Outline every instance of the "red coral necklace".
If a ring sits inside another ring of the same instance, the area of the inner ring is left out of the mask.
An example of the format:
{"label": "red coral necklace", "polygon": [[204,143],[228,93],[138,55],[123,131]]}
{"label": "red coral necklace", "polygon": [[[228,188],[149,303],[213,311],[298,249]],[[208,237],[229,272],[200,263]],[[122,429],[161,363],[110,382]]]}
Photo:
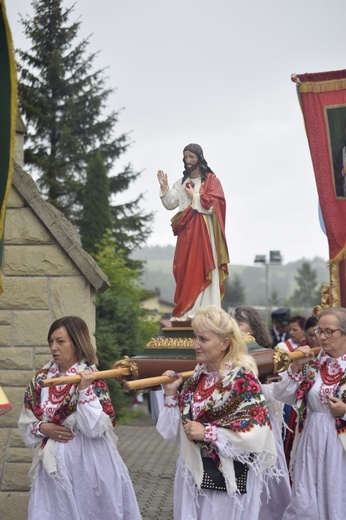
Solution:
{"label": "red coral necklace", "polygon": [[320,372],[323,383],[328,386],[334,385],[338,383],[341,379],[344,373],[342,368],[336,359],[329,359],[320,365]]}
{"label": "red coral necklace", "polygon": [[203,401],[209,398],[217,387],[221,385],[221,380],[217,380],[215,383],[210,386],[206,387],[205,385],[206,381],[206,375],[202,374],[197,385],[194,395],[194,401],[199,401],[197,402]]}
{"label": "red coral necklace", "polygon": [[63,402],[69,393],[71,389],[72,385],[64,385],[59,387],[57,386],[50,386],[49,389],[49,399],[51,403],[55,405]]}

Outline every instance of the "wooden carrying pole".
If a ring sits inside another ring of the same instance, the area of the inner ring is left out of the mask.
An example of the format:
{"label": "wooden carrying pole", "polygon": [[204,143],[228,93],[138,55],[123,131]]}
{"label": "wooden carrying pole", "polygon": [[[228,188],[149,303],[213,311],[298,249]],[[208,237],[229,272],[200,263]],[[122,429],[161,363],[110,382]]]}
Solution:
{"label": "wooden carrying pole", "polygon": [[[290,357],[291,360],[305,357],[304,353],[298,350],[296,350],[294,351],[289,353]],[[315,355],[316,355],[320,352],[321,348],[322,347],[314,347],[309,350]]]}
{"label": "wooden carrying pole", "polygon": [[[55,378],[41,380],[40,385],[42,387],[48,387],[67,384],[78,384],[81,380],[81,376],[77,374],[73,376],[66,376]],[[131,372],[130,368],[119,368],[117,369],[113,369],[102,371],[94,372],[95,379],[101,379],[116,378],[120,376],[130,376]]]}
{"label": "wooden carrying pole", "polygon": [[[162,376],[157,376],[159,377],[154,377],[143,379],[133,381],[129,381],[124,384],[124,389],[127,393],[132,390],[136,390],[153,387],[166,384],[175,381],[178,377]],[[194,371],[181,372],[184,381],[191,377]]]}
{"label": "wooden carrying pole", "polygon": [[[124,389],[126,392],[163,385],[172,382],[176,380],[176,377],[162,376],[154,377],[125,382]],[[289,352],[278,349],[279,352],[284,354],[284,355],[288,360],[288,364],[293,360],[305,357],[303,352],[299,351]],[[193,370],[188,372],[181,372],[184,381],[192,376]],[[315,347],[310,350],[316,355],[320,351],[320,347]],[[284,362],[284,366],[277,372],[287,369],[287,363]]]}

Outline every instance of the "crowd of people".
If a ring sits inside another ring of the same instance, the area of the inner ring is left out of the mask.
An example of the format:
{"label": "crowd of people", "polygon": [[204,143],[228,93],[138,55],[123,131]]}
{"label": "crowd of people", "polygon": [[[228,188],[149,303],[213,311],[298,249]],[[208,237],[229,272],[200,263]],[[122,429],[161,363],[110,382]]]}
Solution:
{"label": "crowd of people", "polygon": [[[270,337],[261,314],[251,307],[237,307],[231,315],[214,305],[198,308],[192,321],[195,338],[196,367],[191,377],[184,383],[181,375],[169,370],[163,374],[172,377],[172,382],[164,385],[164,400],[157,422],[157,429],[165,439],[181,443],[174,485],[174,520],[192,519],[201,520],[222,514],[230,519],[291,520],[301,517],[310,520],[337,520],[342,517],[346,505],[343,478],[346,465],[346,308],[330,308],[305,320],[300,316],[287,317],[288,334],[294,337],[278,344],[302,353],[300,358],[295,358],[276,383],[259,382],[256,364],[248,353],[242,334],[247,332],[266,348],[270,348]],[[81,318],[70,316],[55,321],[47,334],[52,360],[36,373],[26,391],[19,426],[23,439],[34,451],[28,519],[36,520],[45,513],[57,520],[63,515],[75,520],[86,520],[102,513],[104,517],[133,520],[141,516],[128,471],[117,450],[114,429],[115,412],[109,398],[106,382],[95,377],[97,359],[86,324]],[[289,469],[285,458],[283,433],[283,403],[291,406],[296,415],[295,425],[287,425],[291,434]],[[79,383],[54,386],[41,386],[43,380],[77,373],[82,377]],[[314,346],[322,347],[317,355],[310,350]]]}
{"label": "crowd of people", "polygon": [[[161,201],[167,209],[179,208],[179,212],[172,220],[173,231],[178,237],[174,265],[176,288],[173,320],[190,321],[195,339],[196,368],[184,383],[182,375],[168,369],[163,373],[171,381],[163,385],[161,400],[156,407],[157,429],[164,438],[180,444],[174,484],[174,520],[208,520],[219,517],[235,520],[340,520],[346,512],[346,493],[343,479],[346,471],[346,308],[333,307],[307,319],[300,315],[291,316],[288,308],[277,309],[272,314],[272,330],[268,330],[261,313],[252,307],[236,307],[230,315],[221,309],[221,297],[227,272],[228,256],[225,234],[225,200],[220,182],[209,167],[199,144],[189,144],[183,150],[184,176],[169,188],[167,175],[161,169],[158,173]],[[97,358],[86,323],[80,317],[66,316],[54,322],[47,333],[52,360],[35,374],[25,393],[19,428],[25,443],[34,450],[28,520],[37,520],[47,516],[51,519],[89,520],[98,517],[120,520],[138,520],[141,515],[128,471],[117,450],[117,439],[114,433],[115,413],[105,381],[96,377]],[[274,382],[259,381],[255,359],[249,354],[243,336],[250,333],[262,349],[278,347],[291,353],[292,363]],[[45,386],[43,382],[57,377],[79,374],[79,383]],[[321,347],[317,353],[312,347]]]}
{"label": "crowd of people", "polygon": [[[233,318],[214,306],[198,310],[192,322],[194,332],[197,365],[192,377],[183,385],[180,376],[168,370],[164,374],[172,377],[172,382],[164,386],[165,396],[157,427],[160,433],[166,438],[180,443],[180,453],[175,480],[174,519],[190,518],[199,520],[220,514],[230,519],[258,519],[291,520],[299,518],[310,520],[337,520],[343,517],[346,504],[343,479],[346,468],[346,309],[338,307],[326,309],[316,317],[289,316],[288,310],[284,309],[286,316],[281,322],[282,341],[276,342],[290,351],[301,351],[300,358],[295,358],[277,382],[261,385],[256,376],[256,370],[246,354],[246,347],[239,332],[248,332],[268,346],[266,327],[259,312],[249,307],[235,308]],[[282,432],[284,402],[297,413],[289,469],[285,458]],[[213,461],[213,479],[217,472],[221,473],[220,490],[205,488],[202,483],[211,471],[205,464],[205,456]],[[229,471],[236,462],[248,465],[246,496],[242,492],[242,483],[234,480],[236,472]],[[310,348],[320,346],[320,350],[316,355]],[[263,428],[259,437],[258,427]],[[264,466],[257,463],[265,460]],[[259,409],[263,415],[259,420]]]}

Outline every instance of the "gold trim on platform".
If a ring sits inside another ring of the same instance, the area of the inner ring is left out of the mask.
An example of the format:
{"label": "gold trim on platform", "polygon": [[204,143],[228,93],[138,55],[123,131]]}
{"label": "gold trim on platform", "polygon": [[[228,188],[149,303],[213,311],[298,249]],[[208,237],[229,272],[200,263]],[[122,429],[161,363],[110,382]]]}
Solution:
{"label": "gold trim on platform", "polygon": [[193,349],[194,344],[195,342],[195,338],[166,338],[160,337],[158,338],[152,338],[146,346],[147,349]]}
{"label": "gold trim on platform", "polygon": [[166,327],[162,328],[162,331],[165,332],[169,332],[186,331],[192,331],[192,327],[191,326],[187,327],[181,326],[174,326],[169,327]]}
{"label": "gold trim on platform", "polygon": [[244,333],[243,332],[242,337],[245,343],[256,343],[256,341],[254,337],[249,333]]}
{"label": "gold trim on platform", "polygon": [[[165,337],[160,337],[156,338],[151,338],[151,339],[146,346],[147,349],[193,349],[195,341],[195,338],[187,338],[189,337],[181,338],[173,337],[169,338]],[[256,343],[254,338],[250,333],[246,333],[242,335],[245,343]]]}

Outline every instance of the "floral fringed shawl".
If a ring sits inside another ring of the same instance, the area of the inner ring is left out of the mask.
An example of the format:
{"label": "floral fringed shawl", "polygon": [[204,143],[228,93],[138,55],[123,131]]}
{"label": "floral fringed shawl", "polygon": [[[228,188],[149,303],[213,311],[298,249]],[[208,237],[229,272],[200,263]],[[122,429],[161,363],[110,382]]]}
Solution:
{"label": "floral fringed shawl", "polygon": [[[219,384],[205,403],[202,411],[196,420],[204,424],[208,424],[220,428],[237,455],[237,459],[249,464],[258,474],[267,471],[272,474],[278,476],[277,470],[273,468],[276,461],[276,448],[265,401],[260,384],[254,373],[243,367],[230,367],[226,370],[220,371],[221,378]],[[219,453],[214,445],[202,442],[189,442],[185,434],[181,431],[182,454],[186,464],[194,477],[198,489],[201,485],[203,473],[203,469],[200,449],[204,448],[225,476],[227,491],[230,495],[234,495],[237,491],[234,471],[233,458]],[[190,408],[199,379],[201,371],[206,367],[198,363],[191,378],[186,382],[180,395],[179,405],[182,419],[182,426],[190,417]]]}
{"label": "floral fringed shawl", "polygon": [[[36,373],[28,386],[24,395],[24,404],[18,426],[23,436],[28,425],[40,421],[44,421],[45,418],[41,404],[41,390],[40,381],[46,379],[54,362],[52,361]],[[37,437],[37,442],[34,448],[35,453],[32,466],[29,474],[32,478],[39,462],[41,460],[47,472],[52,475],[57,473],[57,462],[55,452],[55,441],[46,437]],[[74,429],[76,425],[76,413],[78,397],[77,388],[78,384],[71,384],[69,392],[59,407],[55,411],[51,421],[52,422]],[[103,379],[98,379],[93,382],[91,386],[100,402],[104,413],[108,416],[109,425],[108,429],[108,434],[116,445],[117,439],[113,431],[115,424],[115,412],[110,399],[107,386]],[[79,372],[86,368],[90,368],[96,372],[96,366],[88,366],[86,362],[82,361],[78,365],[76,372]]]}
{"label": "floral fringed shawl", "polygon": [[[41,389],[40,382],[46,378],[53,363],[52,361],[35,374],[24,395],[24,404],[25,408],[33,413],[37,420],[41,421],[44,420],[41,404]],[[61,425],[76,410],[77,402],[77,395],[76,391],[78,384],[73,384],[68,394],[60,406],[55,412],[52,422],[54,422]],[[98,379],[93,382],[92,387],[100,402],[104,411],[111,419],[113,426],[115,426],[115,412],[109,397],[107,386],[103,379]],[[89,367],[85,362],[80,362],[78,368],[78,373],[86,368],[90,368],[96,372],[96,366]]]}

